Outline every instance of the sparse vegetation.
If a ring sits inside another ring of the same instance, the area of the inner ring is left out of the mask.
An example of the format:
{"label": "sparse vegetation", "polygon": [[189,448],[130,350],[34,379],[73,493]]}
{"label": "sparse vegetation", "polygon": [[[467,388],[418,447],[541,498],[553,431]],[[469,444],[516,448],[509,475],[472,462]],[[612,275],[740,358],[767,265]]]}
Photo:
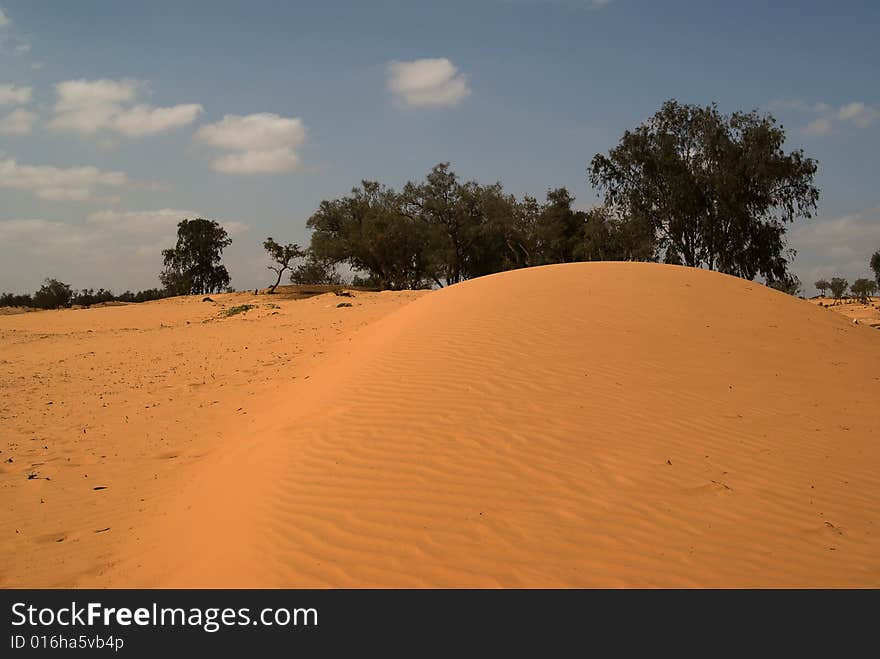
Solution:
{"label": "sparse vegetation", "polygon": [[277,243],[271,236],[264,241],[263,246],[267,253],[273,261],[273,264],[266,266],[277,274],[277,279],[270,287],[266,293],[273,294],[280,283],[283,273],[292,268],[291,263],[294,259],[301,258],[306,255],[295,242],[284,245]]}
{"label": "sparse vegetation", "polygon": [[246,304],[241,305],[237,305],[221,311],[221,315],[225,317],[229,317],[243,313],[245,313],[250,310],[257,307],[256,305]]}
{"label": "sparse vegetation", "polygon": [[168,296],[167,292],[159,289],[149,289],[135,293],[130,290],[118,295],[109,290],[101,288],[96,291],[92,289],[75,290],[65,283],[50,278],[46,280],[43,286],[32,295],[7,293],[0,294],[0,307],[21,307],[39,309],[48,309],[67,308],[73,306],[81,306],[86,307],[109,302],[124,302],[129,303],[149,301],[163,298]]}
{"label": "sparse vegetation", "polygon": [[843,278],[835,277],[830,280],[829,286],[833,298],[839,302],[845,296],[849,286],[849,282]]}
{"label": "sparse vegetation", "polygon": [[860,278],[853,282],[850,288],[852,295],[858,299],[862,303],[869,304],[871,296],[877,291],[877,284],[873,280],[866,278]]}
{"label": "sparse vegetation", "polygon": [[830,287],[830,283],[824,279],[818,279],[814,284],[814,286],[819,292],[822,297],[826,297],[826,293]]}

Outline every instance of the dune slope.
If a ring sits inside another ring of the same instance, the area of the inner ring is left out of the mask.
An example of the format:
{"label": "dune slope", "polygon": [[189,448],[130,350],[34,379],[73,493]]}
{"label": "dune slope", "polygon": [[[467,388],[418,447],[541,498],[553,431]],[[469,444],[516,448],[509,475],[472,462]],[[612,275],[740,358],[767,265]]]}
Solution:
{"label": "dune slope", "polygon": [[654,264],[592,263],[544,267],[489,276],[426,295],[371,324],[308,381],[292,385],[276,414],[214,465],[146,535],[154,540],[123,556],[105,576],[107,584],[390,587],[723,586],[880,586],[880,424],[880,334],[837,315],[753,283],[709,272]]}

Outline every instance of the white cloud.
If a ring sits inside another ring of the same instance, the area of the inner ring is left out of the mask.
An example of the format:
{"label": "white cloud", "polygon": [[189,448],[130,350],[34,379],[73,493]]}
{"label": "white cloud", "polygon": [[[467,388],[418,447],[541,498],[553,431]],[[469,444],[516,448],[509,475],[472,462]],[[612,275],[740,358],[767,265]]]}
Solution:
{"label": "white cloud", "polygon": [[880,114],[877,109],[868,106],[861,102],[855,102],[842,106],[837,113],[837,118],[842,121],[850,121],[860,127],[865,128],[875,121]]}
{"label": "white cloud", "polygon": [[[206,216],[195,211],[188,210],[166,209],[146,211],[130,211],[104,210],[92,213],[86,218],[90,224],[105,230],[138,234],[161,234],[171,236],[175,235],[177,224],[184,219],[192,219]],[[239,235],[249,229],[249,225],[236,221],[220,221],[221,225],[226,229],[230,236]]]}
{"label": "white cloud", "polygon": [[11,23],[11,21],[8,17],[8,16],[1,7],[0,10],[0,27],[3,27]]}
{"label": "white cloud", "polygon": [[258,113],[244,116],[227,115],[220,121],[202,126],[196,133],[196,139],[207,145],[231,152],[213,159],[212,166],[216,171],[235,174],[244,173],[261,173],[291,171],[299,166],[299,158],[295,150],[306,140],[307,130],[300,118],[287,118],[271,113]]}
{"label": "white cloud", "polygon": [[172,107],[154,108],[143,105],[139,105],[117,116],[114,125],[116,130],[128,136],[136,137],[165,131],[193,122],[203,110],[202,106],[198,104],[183,104]]}
{"label": "white cloud", "polygon": [[831,219],[800,223],[793,228],[791,232],[800,244],[820,245],[829,249],[844,246],[857,248],[863,243],[868,243],[867,249],[875,243],[880,244],[880,207]]}
{"label": "white cloud", "polygon": [[295,152],[290,149],[281,148],[272,150],[258,151],[246,151],[228,154],[215,159],[211,166],[218,172],[234,174],[241,173],[280,172],[294,170],[299,164],[299,159]]}
{"label": "white cloud", "polygon": [[0,187],[31,191],[41,198],[54,201],[86,201],[94,198],[94,190],[98,187],[118,187],[127,183],[127,177],[123,172],[113,171],[104,171],[92,166],[85,166],[66,168],[47,166],[21,165],[13,158],[1,158],[0,163]]}
{"label": "white cloud", "polygon": [[832,121],[827,118],[820,118],[811,122],[803,129],[805,134],[815,137],[822,137],[831,133],[832,129]]}
{"label": "white cloud", "polygon": [[800,113],[819,115],[815,119],[809,122],[803,129],[804,134],[813,137],[823,137],[831,134],[841,124],[849,123],[863,129],[868,127],[880,117],[880,109],[868,105],[860,101],[854,101],[836,108],[828,103],[820,102],[810,104],[801,99],[783,99],[771,101],[768,108],[772,111],[792,111]]}
{"label": "white cloud", "polygon": [[37,114],[28,110],[19,107],[0,119],[0,134],[19,136],[30,134],[37,118]]}
{"label": "white cloud", "polygon": [[105,210],[92,213],[87,218],[90,223],[111,230],[122,230],[136,233],[167,232],[169,229],[173,231],[177,224],[183,219],[198,217],[198,214],[192,211],[171,209],[162,209],[153,211],[127,211]]}
{"label": "white cloud", "polygon": [[393,61],[387,65],[387,87],[397,105],[403,107],[454,107],[471,94],[466,75],[458,72],[457,68],[448,58],[428,58],[405,62]]}
{"label": "white cloud", "polygon": [[32,87],[26,87],[18,86],[11,84],[0,84],[0,106],[7,105],[23,105],[29,103],[32,98]]}
{"label": "white cloud", "polygon": [[140,137],[166,131],[192,123],[203,110],[201,104],[184,104],[167,107],[153,107],[145,104],[131,105],[146,91],[146,85],[139,81],[127,79],[117,80],[100,79],[96,80],[77,79],[58,83],[55,88],[57,99],[49,126],[57,130],[74,132],[86,135],[93,135],[101,131],[109,131],[130,137]]}

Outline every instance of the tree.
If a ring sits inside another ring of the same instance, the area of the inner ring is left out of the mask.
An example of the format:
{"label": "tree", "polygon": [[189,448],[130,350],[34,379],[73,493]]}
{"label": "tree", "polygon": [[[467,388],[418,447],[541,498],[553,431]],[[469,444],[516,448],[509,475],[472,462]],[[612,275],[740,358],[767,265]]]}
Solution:
{"label": "tree", "polygon": [[880,249],[871,256],[869,264],[871,268],[875,275],[875,279],[878,286],[880,286]]}
{"label": "tree", "polygon": [[826,292],[830,287],[830,283],[823,278],[818,280],[814,284],[815,288],[819,291],[821,296],[824,297],[826,296]]}
{"label": "tree", "polygon": [[201,294],[219,292],[229,285],[230,277],[226,268],[221,264],[222,252],[232,242],[224,228],[215,221],[199,218],[191,220],[185,219],[178,224],[178,236],[175,248],[163,250],[164,268],[160,276],[161,283],[172,295]]}
{"label": "tree", "polygon": [[866,278],[859,278],[853,282],[850,288],[852,295],[856,297],[861,303],[869,303],[871,297],[876,289],[876,283],[870,279]]}
{"label": "tree", "polygon": [[384,289],[421,288],[434,277],[429,260],[429,237],[425,226],[402,212],[400,196],[393,190],[373,181],[363,181],[361,187],[353,189],[350,196],[339,199],[322,201],[316,213],[306,223],[313,231],[310,250],[317,261],[333,264],[346,263],[354,270],[369,273]]}
{"label": "tree", "polygon": [[768,282],[769,287],[786,294],[797,297],[801,293],[802,287],[801,281],[797,276],[789,275],[786,278],[774,281]]}
{"label": "tree", "polygon": [[336,270],[335,265],[331,261],[319,259],[311,250],[307,250],[305,254],[305,260],[301,264],[291,271],[290,280],[293,284],[310,285],[339,285],[344,283],[343,279]]}
{"label": "tree", "polygon": [[31,308],[35,306],[33,298],[30,294],[15,294],[6,292],[0,295],[0,307],[24,307]]}
{"label": "tree", "polygon": [[722,115],[714,104],[705,107],[681,104],[671,99],[649,120],[633,130],[625,132],[619,144],[606,155],[596,154],[588,168],[588,178],[594,186],[604,189],[606,203],[616,209],[621,216],[646,222],[655,236],[658,248],[666,252],[664,261],[715,270],[751,279],[761,275],[771,282],[785,279],[791,254],[785,242],[786,224],[800,217],[810,218],[816,207],[820,191],[812,185],[818,164],[798,150],[783,152],[785,133],[772,116],[738,112],[728,116]]}
{"label": "tree", "polygon": [[830,280],[829,286],[832,295],[834,299],[839,300],[844,297],[849,286],[848,281],[843,278],[835,277]]}
{"label": "tree", "polygon": [[70,286],[53,278],[47,278],[42,286],[33,296],[34,305],[38,308],[47,309],[65,308],[70,306],[74,294]]}
{"label": "tree", "polygon": [[297,244],[291,243],[284,245],[278,244],[272,237],[268,237],[263,244],[265,250],[273,261],[273,265],[266,266],[277,274],[277,278],[274,284],[269,288],[268,293],[273,294],[280,282],[283,274],[286,270],[291,269],[291,261],[298,258],[305,256],[305,252],[302,251]]}

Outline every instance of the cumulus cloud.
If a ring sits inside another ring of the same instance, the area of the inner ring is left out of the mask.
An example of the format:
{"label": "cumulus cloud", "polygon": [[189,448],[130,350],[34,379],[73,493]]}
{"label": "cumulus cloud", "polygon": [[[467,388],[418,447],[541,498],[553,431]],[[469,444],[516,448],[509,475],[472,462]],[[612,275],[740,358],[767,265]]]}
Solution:
{"label": "cumulus cloud", "polygon": [[29,103],[32,98],[32,87],[26,87],[18,86],[11,84],[0,84],[0,106],[9,105],[24,105]]}
{"label": "cumulus cloud", "polygon": [[823,102],[819,102],[811,104],[801,99],[773,100],[768,106],[771,111],[792,111],[804,114],[811,114],[817,116],[802,129],[806,135],[814,137],[823,137],[829,135],[839,126],[847,123],[862,129],[869,127],[880,117],[880,109],[871,106],[859,101],[850,102],[839,107]]}
{"label": "cumulus cloud", "polygon": [[843,106],[837,111],[837,118],[842,121],[849,121],[862,128],[866,128],[876,120],[880,115],[880,111],[861,102],[854,102]]}
{"label": "cumulus cloud", "polygon": [[0,134],[18,136],[30,134],[37,118],[37,114],[23,108],[19,108],[0,118]]}
{"label": "cumulus cloud", "polygon": [[126,184],[127,178],[123,172],[113,171],[104,171],[92,166],[85,166],[66,168],[60,168],[53,166],[44,166],[22,165],[12,158],[0,158],[0,187],[31,191],[41,198],[54,201],[86,201],[94,198],[95,189],[101,187],[118,187]]}
{"label": "cumulus cloud", "polygon": [[822,137],[832,133],[832,121],[828,118],[819,118],[806,125],[804,129],[804,133],[813,137]]}
{"label": "cumulus cloud", "polygon": [[192,123],[203,111],[202,105],[193,103],[162,107],[134,103],[148,90],[143,82],[128,79],[116,80],[101,79],[95,80],[78,79],[61,82],[55,86],[56,100],[49,126],[57,130],[74,132],[86,135],[93,135],[99,132],[107,131],[129,137],[140,137],[163,132]]}
{"label": "cumulus cloud", "polygon": [[220,121],[202,126],[196,133],[196,139],[206,145],[229,152],[212,160],[212,168],[220,172],[231,174],[261,173],[290,171],[299,167],[299,158],[296,149],[306,140],[307,130],[301,119],[284,117],[271,113],[259,113],[244,116],[227,114]]}
{"label": "cumulus cloud", "polygon": [[[191,219],[205,216],[195,211],[164,208],[159,210],[137,211],[104,210],[91,213],[86,220],[93,226],[100,227],[104,230],[137,234],[159,234],[171,236],[175,235],[177,224],[184,219]],[[230,236],[239,235],[248,229],[249,225],[236,221],[220,221],[221,225],[225,228]]]}
{"label": "cumulus cloud", "polygon": [[457,67],[447,58],[426,58],[407,62],[395,61],[389,63],[387,67],[387,87],[397,105],[401,107],[455,107],[472,93],[466,75],[458,72]]}

